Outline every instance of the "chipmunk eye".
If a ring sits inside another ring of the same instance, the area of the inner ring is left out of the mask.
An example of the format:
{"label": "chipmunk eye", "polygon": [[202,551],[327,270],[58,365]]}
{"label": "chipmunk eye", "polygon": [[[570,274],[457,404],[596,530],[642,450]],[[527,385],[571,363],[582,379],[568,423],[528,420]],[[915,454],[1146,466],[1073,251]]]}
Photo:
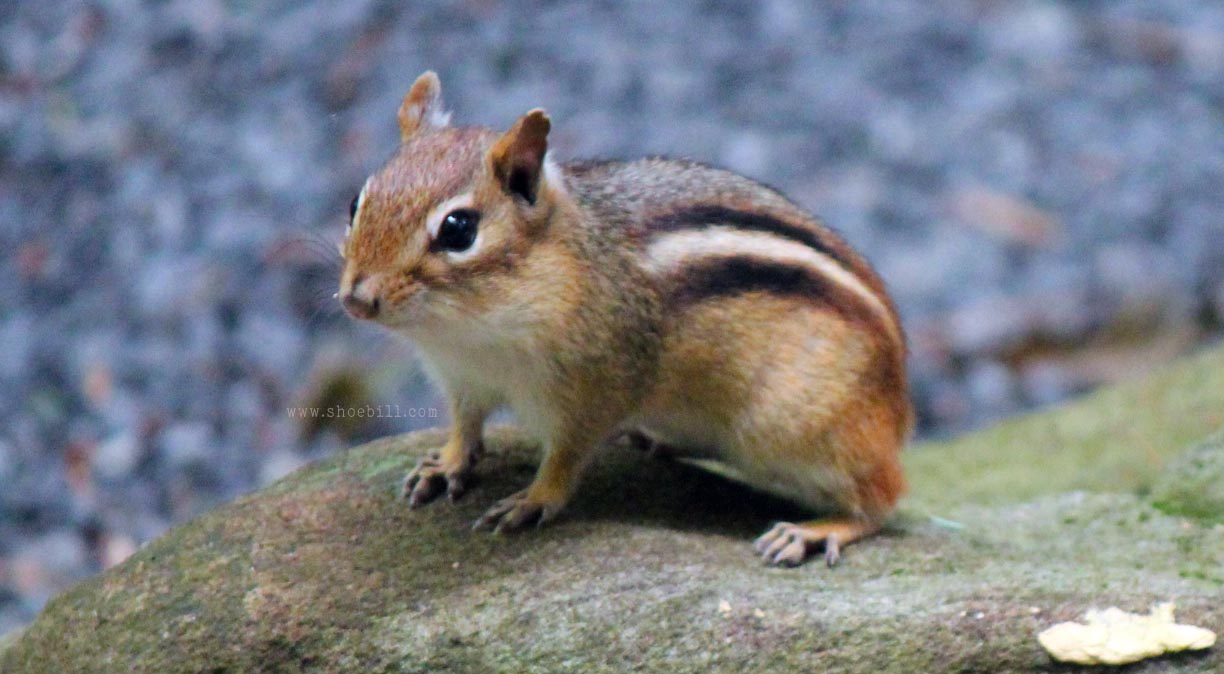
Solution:
{"label": "chipmunk eye", "polygon": [[361,195],[360,191],[354,195],[354,196],[351,202],[349,212],[350,210],[350,225],[355,218],[360,200]]}
{"label": "chipmunk eye", "polygon": [[468,249],[476,239],[480,213],[471,209],[458,209],[446,215],[441,223],[433,245],[437,248],[445,251],[458,252]]}

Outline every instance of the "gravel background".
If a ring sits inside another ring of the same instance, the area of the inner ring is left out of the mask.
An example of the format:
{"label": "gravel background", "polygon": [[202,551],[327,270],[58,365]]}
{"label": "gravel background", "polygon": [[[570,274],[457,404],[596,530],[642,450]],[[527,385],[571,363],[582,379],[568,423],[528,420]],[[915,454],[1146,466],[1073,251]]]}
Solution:
{"label": "gravel background", "polygon": [[[924,436],[955,432],[1147,369],[1220,335],[1224,309],[1224,5],[1213,1],[1107,0],[1070,3],[981,1],[685,3],[467,2],[248,2],[216,0],[0,2],[0,535],[0,634],[25,623],[55,591],[116,561],[169,526],[362,438],[444,421],[429,414],[439,404],[399,343],[346,320],[332,303],[337,240],[354,190],[395,147],[398,99],[421,70],[437,69],[457,121],[504,127],[531,106],[550,109],[558,157],[676,155],[713,162],[771,183],[827,218],[876,263],[899,302],[914,345],[912,372]],[[368,405],[400,405],[400,418],[305,424],[286,412],[291,405]]]}

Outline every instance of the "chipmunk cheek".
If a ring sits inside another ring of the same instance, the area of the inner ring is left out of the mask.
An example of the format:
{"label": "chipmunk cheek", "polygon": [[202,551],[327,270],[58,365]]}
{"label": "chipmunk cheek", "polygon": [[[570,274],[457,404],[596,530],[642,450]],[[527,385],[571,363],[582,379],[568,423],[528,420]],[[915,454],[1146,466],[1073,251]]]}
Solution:
{"label": "chipmunk cheek", "polygon": [[387,288],[383,301],[383,312],[379,322],[391,328],[406,329],[423,326],[423,321],[430,313],[430,287],[417,281],[410,281]]}

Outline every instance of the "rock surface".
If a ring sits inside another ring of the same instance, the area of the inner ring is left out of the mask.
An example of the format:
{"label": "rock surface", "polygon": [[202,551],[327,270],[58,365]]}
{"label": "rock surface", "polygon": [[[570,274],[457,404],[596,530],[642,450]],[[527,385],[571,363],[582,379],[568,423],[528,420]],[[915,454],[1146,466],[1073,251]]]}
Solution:
{"label": "rock surface", "polygon": [[[535,467],[534,446],[510,428],[493,430],[478,487],[462,502],[411,511],[394,499],[397,482],[416,457],[441,443],[440,431],[379,440],[302,471],[174,530],[117,567],[62,594],[19,637],[0,647],[0,672],[84,671],[231,672],[768,671],[1062,671],[1042,652],[1034,635],[1052,624],[1110,604],[1141,613],[1157,601],[1176,600],[1179,620],[1220,631],[1224,623],[1224,510],[1197,512],[1194,520],[1153,505],[1153,485],[1196,478],[1186,471],[1207,448],[1174,458],[1224,422],[1224,352],[1217,349],[1150,379],[950,443],[915,447],[907,454],[913,492],[882,536],[849,549],[839,567],[765,568],[752,557],[749,541],[773,519],[796,516],[789,507],[680,464],[655,461],[626,450],[608,449],[566,516],[536,533],[501,537],[471,532],[467,525],[492,501],[527,483]],[[1224,670],[1224,649],[1151,661],[1128,671],[1214,672]]]}

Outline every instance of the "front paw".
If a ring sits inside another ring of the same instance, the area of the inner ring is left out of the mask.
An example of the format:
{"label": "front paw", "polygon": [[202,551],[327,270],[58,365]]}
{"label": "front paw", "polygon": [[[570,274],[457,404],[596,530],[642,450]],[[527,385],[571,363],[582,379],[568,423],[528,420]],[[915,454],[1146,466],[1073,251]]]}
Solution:
{"label": "front paw", "polygon": [[564,506],[564,502],[543,502],[534,500],[528,496],[528,490],[524,490],[498,502],[473,524],[473,530],[493,530],[494,534],[506,531],[516,531],[532,524],[539,526],[554,518]]}
{"label": "front paw", "polygon": [[471,474],[470,468],[461,464],[453,465],[443,461],[436,452],[421,459],[414,469],[409,472],[404,479],[401,490],[401,497],[407,500],[410,508],[417,508],[434,500],[445,491],[451,501],[456,501],[465,493]]}

